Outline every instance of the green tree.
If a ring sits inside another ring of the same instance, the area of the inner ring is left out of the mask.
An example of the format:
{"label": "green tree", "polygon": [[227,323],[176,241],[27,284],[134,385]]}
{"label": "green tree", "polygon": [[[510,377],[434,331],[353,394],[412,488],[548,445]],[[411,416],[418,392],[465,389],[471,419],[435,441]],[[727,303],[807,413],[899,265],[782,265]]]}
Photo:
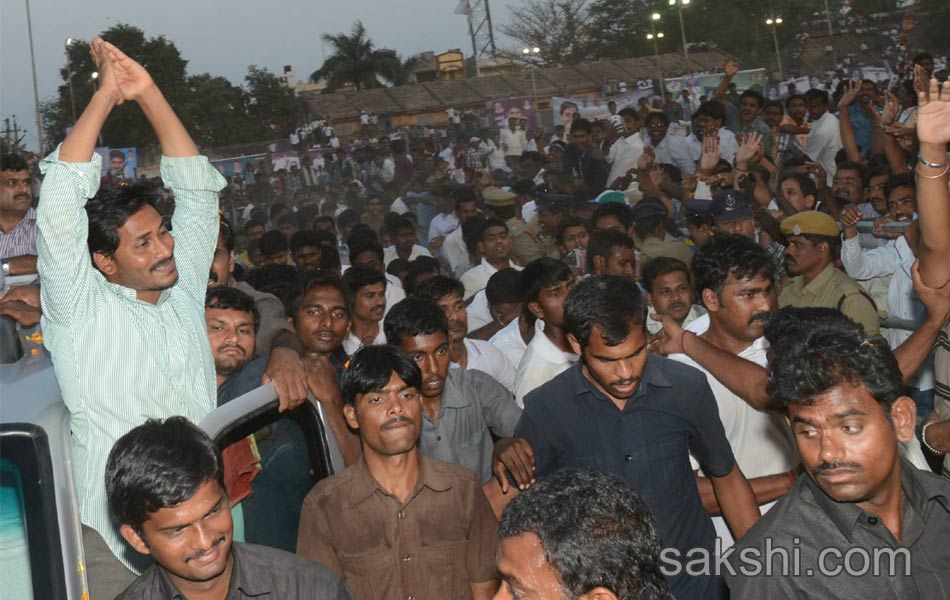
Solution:
{"label": "green tree", "polygon": [[347,85],[351,85],[357,90],[380,86],[379,77],[386,77],[387,73],[392,74],[393,61],[398,59],[394,51],[389,49],[377,49],[369,37],[363,24],[360,20],[356,21],[350,34],[326,34],[322,36],[323,41],[331,45],[333,51],[320,68],[310,75],[310,80],[315,83],[321,80],[327,80],[326,93],[335,91]]}
{"label": "green tree", "polygon": [[268,133],[270,137],[284,136],[297,127],[297,121],[307,115],[306,103],[279,79],[267,69],[251,65],[245,78],[248,97],[248,111],[256,127]]}
{"label": "green tree", "polygon": [[198,144],[208,147],[241,143],[268,138],[269,134],[252,119],[248,110],[248,96],[242,88],[233,84],[225,78],[204,73],[187,77],[187,88],[189,95],[188,109],[189,121],[186,126]]}

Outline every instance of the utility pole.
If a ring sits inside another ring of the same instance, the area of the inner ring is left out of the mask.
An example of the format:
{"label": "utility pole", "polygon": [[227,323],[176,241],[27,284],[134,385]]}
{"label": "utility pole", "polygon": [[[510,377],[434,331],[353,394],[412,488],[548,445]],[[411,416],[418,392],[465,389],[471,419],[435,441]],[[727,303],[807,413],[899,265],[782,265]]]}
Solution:
{"label": "utility pole", "polygon": [[44,150],[43,130],[42,126],[41,117],[36,70],[34,47],[33,42],[29,0],[25,0],[27,17],[28,33],[31,61],[32,75],[35,105],[35,115],[37,128],[38,148],[38,153],[43,154]]}

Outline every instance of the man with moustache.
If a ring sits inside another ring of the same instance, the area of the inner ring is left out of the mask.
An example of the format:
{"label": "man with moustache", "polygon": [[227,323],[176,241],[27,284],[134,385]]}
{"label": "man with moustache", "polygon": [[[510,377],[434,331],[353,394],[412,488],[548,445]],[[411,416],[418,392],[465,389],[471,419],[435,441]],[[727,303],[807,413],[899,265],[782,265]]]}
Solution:
{"label": "man with moustache", "polygon": [[117,441],[109,455],[105,471],[105,487],[112,515],[121,525],[121,535],[136,551],[154,558],[154,564],[117,596],[118,600],[142,600],[154,598],[235,598],[262,597],[288,599],[352,600],[353,596],[338,576],[323,566],[277,549],[235,541],[229,499],[224,484],[224,463],[214,441],[205,433],[182,417],[173,417],[164,421],[150,420],[132,430]]}
{"label": "man with moustache", "polygon": [[649,310],[647,321],[647,327],[650,334],[655,334],[662,328],[662,323],[652,318],[649,314],[670,316],[680,327],[685,327],[707,313],[702,306],[694,303],[695,297],[689,266],[678,259],[667,257],[657,257],[644,264],[640,271],[642,283]]}
{"label": "man with moustache", "polygon": [[0,267],[5,275],[18,275],[36,272],[36,213],[33,207],[32,179],[27,163],[20,155],[4,153],[0,161]]}
{"label": "man with moustache", "polygon": [[[693,275],[698,290],[708,311],[708,328],[697,336],[713,347],[763,367],[767,364],[767,344],[762,334],[766,321],[777,308],[774,264],[767,252],[751,240],[740,236],[720,235],[712,239],[697,252],[692,264]],[[668,355],[672,359],[702,371],[705,375],[718,405],[720,417],[737,463],[747,477],[763,514],[773,506],[775,500],[785,494],[794,482],[798,456],[784,422],[778,414],[754,407],[730,389],[711,372],[684,353]],[[698,476],[697,480],[704,507],[711,515],[723,548],[731,546],[734,540],[724,520],[719,515],[721,511],[708,477]],[[684,344],[694,341],[683,339]]]}
{"label": "man with moustache", "polygon": [[[913,401],[904,394],[899,364],[883,339],[869,336],[851,322],[824,320],[821,327],[803,329],[795,339],[776,340],[776,351],[782,358],[770,365],[767,391],[784,409],[807,474],[737,544],[724,569],[733,597],[738,600],[783,597],[860,599],[873,598],[929,599],[950,597],[950,506],[950,482],[916,468],[900,456],[898,444],[913,439],[916,413]],[[806,576],[792,576],[780,550],[795,554],[795,572]]]}
{"label": "man with moustache", "polygon": [[394,600],[398,599],[441,600],[445,598],[484,600],[492,598],[498,588],[493,560],[497,533],[496,520],[475,476],[468,469],[429,458],[417,445],[423,428],[423,403],[419,396],[425,380],[417,362],[394,346],[366,346],[356,353],[341,380],[347,423],[359,432],[363,453],[358,463],[316,485],[305,499],[301,512],[297,554],[324,564],[342,576],[358,600]]}
{"label": "man with moustache", "polygon": [[779,295],[779,306],[812,307],[835,308],[862,326],[869,335],[878,334],[879,318],[875,305],[858,283],[836,268],[832,263],[839,243],[837,222],[827,214],[815,211],[803,211],[781,221],[781,229],[788,241],[785,264],[789,272],[795,276],[782,289]]}
{"label": "man with moustache", "polygon": [[422,370],[421,387],[423,418],[419,447],[423,454],[435,459],[468,467],[482,483],[491,478],[493,438],[511,437],[522,411],[515,403],[510,391],[485,372],[459,367],[450,369],[450,347],[448,322],[442,310],[434,301],[411,296],[394,306],[385,319],[386,340],[408,354]]}
{"label": "man with moustache", "polygon": [[214,360],[217,384],[217,402],[219,406],[260,386],[266,362],[266,358],[254,358],[256,334],[260,324],[259,314],[252,298],[238,289],[229,287],[217,287],[208,289],[205,302],[205,318],[211,350]]}

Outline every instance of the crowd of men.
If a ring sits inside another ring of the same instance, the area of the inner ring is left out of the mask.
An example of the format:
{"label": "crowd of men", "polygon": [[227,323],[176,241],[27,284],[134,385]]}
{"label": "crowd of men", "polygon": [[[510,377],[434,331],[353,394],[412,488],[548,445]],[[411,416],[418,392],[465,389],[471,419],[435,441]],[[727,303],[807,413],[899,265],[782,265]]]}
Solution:
{"label": "crowd of men", "polygon": [[[233,223],[218,206],[229,184],[200,153],[145,69],[98,37],[91,45],[101,86],[64,142],[40,164],[44,175],[36,208],[28,165],[16,155],[3,156],[0,255],[5,274],[39,273],[39,285],[12,288],[0,302],[0,313],[29,328],[39,322],[71,420],[72,451],[90,597],[280,598],[579,598],[950,597],[950,193],[950,84],[932,80],[925,54],[900,89],[880,89],[872,82],[845,82],[832,97],[819,88],[772,103],[753,90],[727,97],[737,65],[728,62],[723,83],[692,115],[689,136],[677,136],[665,111],[622,109],[605,124],[574,117],[562,138],[531,148],[516,117],[490,154],[460,118],[452,140],[391,141],[332,159],[334,178],[317,179],[297,170],[239,191],[253,203]],[[237,495],[226,476],[232,458],[194,425],[216,407],[272,382],[283,412],[316,400],[347,468],[315,484],[300,508],[295,553],[236,541],[231,507],[254,496],[254,483]],[[105,181],[93,147],[114,106],[136,101],[162,144],[162,181],[175,203],[158,202],[155,187]]]}

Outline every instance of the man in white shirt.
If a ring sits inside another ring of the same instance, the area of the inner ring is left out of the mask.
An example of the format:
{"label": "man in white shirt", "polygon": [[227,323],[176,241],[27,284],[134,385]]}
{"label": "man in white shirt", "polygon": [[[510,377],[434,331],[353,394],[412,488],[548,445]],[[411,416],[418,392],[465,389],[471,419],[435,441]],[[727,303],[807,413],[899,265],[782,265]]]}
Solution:
{"label": "man in white shirt", "polygon": [[452,193],[458,225],[451,233],[447,234],[441,249],[442,257],[447,264],[451,273],[456,273],[459,268],[469,263],[469,254],[462,235],[462,226],[469,218],[478,214],[476,197],[471,187],[466,186],[455,189]]}
{"label": "man in white shirt", "polygon": [[695,297],[688,264],[675,258],[660,256],[649,261],[641,267],[640,274],[648,305],[647,328],[650,334],[655,334],[661,330],[662,322],[653,319],[650,315],[667,315],[684,328],[701,316],[706,314],[705,308],[695,304]]}
{"label": "man in white shirt", "polygon": [[669,134],[669,118],[662,112],[652,112],[643,120],[646,131],[645,145],[654,148],[655,154],[655,162],[661,164],[673,164],[684,174],[696,172],[696,163],[689,148],[686,143],[685,139]]}
{"label": "man in white shirt", "polygon": [[452,198],[450,189],[443,185],[435,189],[433,193],[435,197],[440,213],[435,216],[430,223],[428,235],[428,241],[430,249],[437,251],[444,243],[446,237],[459,227],[459,219],[454,209],[454,203]]}
{"label": "man in white shirt", "polygon": [[618,114],[623,120],[625,135],[626,136],[614,142],[610,149],[606,158],[611,167],[607,179],[608,189],[618,177],[623,177],[630,169],[635,168],[644,148],[644,144],[640,132],[640,120],[639,113],[631,108],[625,108],[620,110]]}
{"label": "man in white shirt", "polygon": [[530,342],[518,366],[514,389],[516,401],[523,409],[523,399],[529,392],[546,383],[578,361],[579,357],[572,352],[565,329],[563,305],[574,282],[574,278],[568,266],[561,261],[549,258],[542,258],[530,263],[522,273],[522,288],[524,292],[525,306],[537,320],[534,336]]}
{"label": "man in white shirt", "polygon": [[347,354],[351,355],[364,345],[384,344],[386,342],[382,322],[387,308],[386,293],[387,281],[383,274],[372,268],[364,266],[352,266],[343,273],[344,281],[353,294],[353,306],[351,314],[349,335],[343,340],[343,347]]}
{"label": "man in white shirt", "polygon": [[367,267],[377,271],[385,277],[387,283],[385,287],[385,313],[398,302],[406,297],[398,277],[386,273],[383,260],[384,252],[376,237],[371,231],[351,236],[347,241],[349,252],[350,264],[354,267]]}
{"label": "man in white shirt", "polygon": [[417,238],[415,226],[412,221],[404,216],[392,220],[389,233],[394,245],[384,248],[384,263],[387,267],[395,258],[401,258],[410,261],[420,256],[432,256],[428,249],[415,243]]}
{"label": "man in white shirt", "polygon": [[441,275],[426,279],[415,291],[413,295],[434,301],[444,312],[449,324],[450,355],[452,363],[470,370],[477,370],[485,372],[507,388],[512,391],[515,378],[515,367],[500,350],[487,341],[467,338],[468,326],[468,318],[465,304],[463,300],[464,286],[457,280]]}
{"label": "man in white shirt", "polygon": [[479,252],[483,257],[480,263],[462,275],[461,281],[465,287],[465,301],[470,299],[477,293],[485,288],[490,277],[500,269],[511,267],[521,271],[521,267],[511,261],[511,243],[507,225],[499,219],[487,219],[478,237],[477,248]]}
{"label": "man in white shirt", "polygon": [[810,119],[811,129],[807,138],[807,155],[822,167],[827,175],[827,186],[833,185],[836,168],[835,157],[842,147],[838,118],[828,112],[828,95],[826,91],[812,88],[805,93],[806,104]]}
{"label": "man in white shirt", "polygon": [[[696,284],[709,311],[709,327],[700,337],[714,347],[765,367],[768,344],[762,336],[767,319],[777,308],[777,298],[774,286],[775,266],[770,255],[753,241],[738,236],[714,237],[693,258],[693,273]],[[743,400],[699,364],[684,354],[670,354],[670,358],[703,371],[717,401],[720,417],[738,465],[747,478],[763,513],[788,491],[795,480],[795,470],[800,461],[784,418],[777,412],[758,410]],[[713,515],[721,514],[711,483],[704,477],[698,477],[698,484],[705,509]],[[715,515],[713,521],[724,548],[731,546],[734,540],[723,518]]]}
{"label": "man in white shirt", "polygon": [[525,131],[518,127],[518,120],[513,117],[508,119],[508,126],[500,131],[500,137],[501,148],[504,153],[504,160],[508,167],[513,170],[518,166],[521,155],[526,148],[527,142]]}
{"label": "man in white shirt", "polygon": [[717,135],[719,140],[719,150],[721,159],[733,164],[738,150],[738,143],[734,133],[725,128],[726,111],[723,104],[714,100],[703,103],[697,111],[696,116],[700,134],[693,133],[688,136],[685,141],[690,150],[692,159],[696,161],[700,160],[702,153],[702,139],[707,135]]}

